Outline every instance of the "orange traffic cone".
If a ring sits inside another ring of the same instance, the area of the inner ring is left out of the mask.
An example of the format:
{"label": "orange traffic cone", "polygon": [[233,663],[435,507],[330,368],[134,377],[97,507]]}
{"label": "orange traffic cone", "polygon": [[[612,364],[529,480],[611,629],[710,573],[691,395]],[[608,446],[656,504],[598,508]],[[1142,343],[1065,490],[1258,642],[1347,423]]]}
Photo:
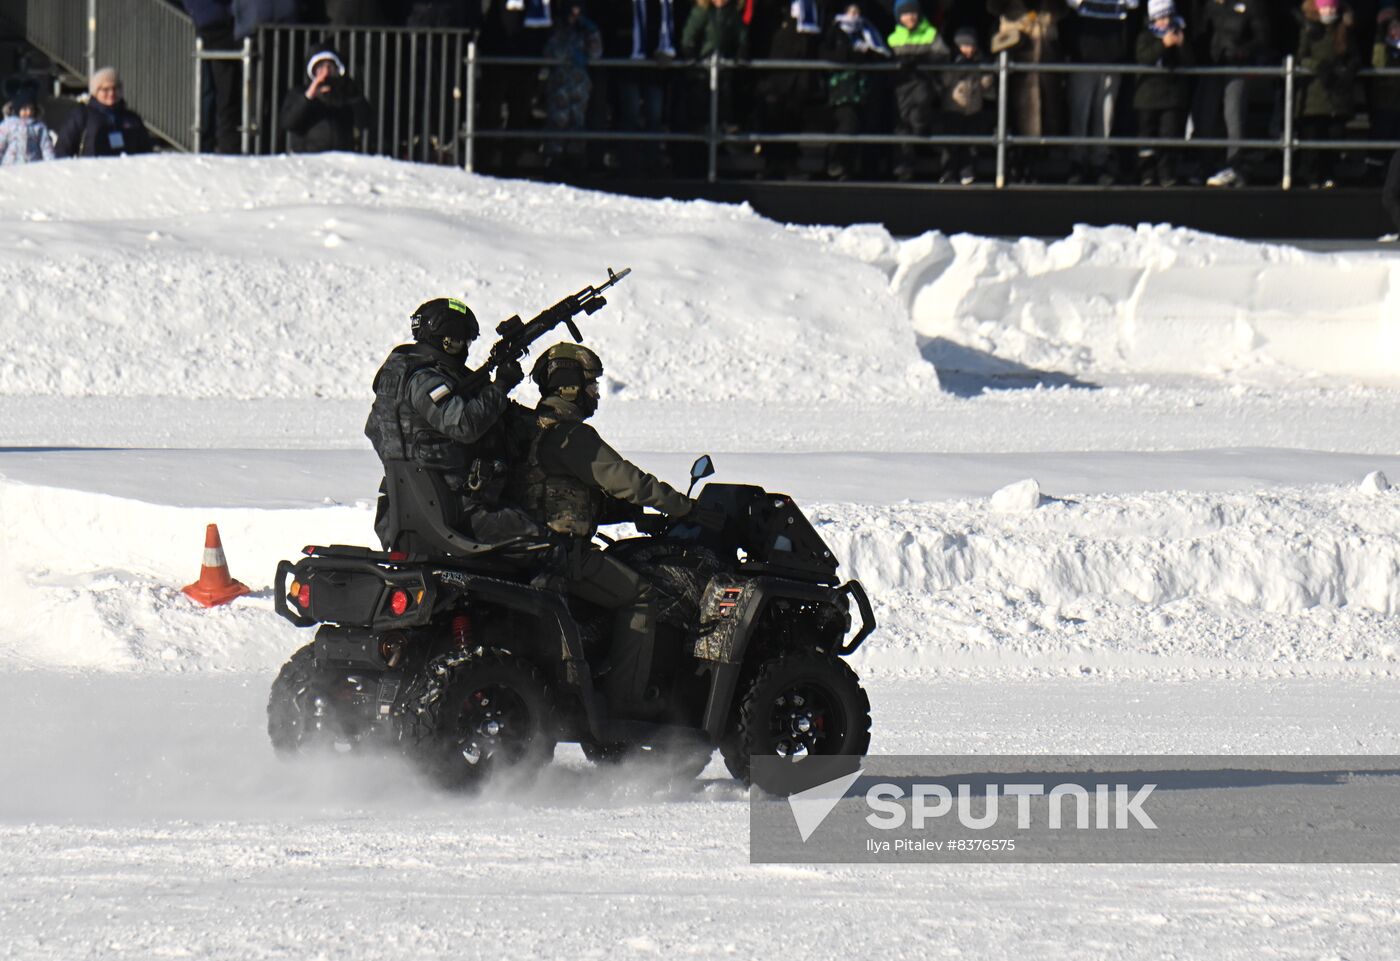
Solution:
{"label": "orange traffic cone", "polygon": [[216,524],[211,524],[207,527],[204,553],[199,581],[182,588],[182,592],[201,605],[207,608],[222,605],[250,592],[250,588],[242,583],[231,578]]}

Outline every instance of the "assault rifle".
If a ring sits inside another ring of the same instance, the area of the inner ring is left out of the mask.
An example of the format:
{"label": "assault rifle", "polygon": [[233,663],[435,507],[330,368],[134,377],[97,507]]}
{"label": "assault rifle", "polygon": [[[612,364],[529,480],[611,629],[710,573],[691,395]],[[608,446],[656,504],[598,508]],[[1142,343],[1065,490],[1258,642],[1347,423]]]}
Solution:
{"label": "assault rifle", "polygon": [[582,343],[583,336],[574,319],[580,313],[592,315],[607,304],[602,293],[618,283],[631,272],[631,268],[625,268],[619,273],[608,267],[608,280],[599,286],[588,286],[553,305],[526,322],[517,314],[500,323],[495,330],[499,338],[491,350],[487,360],[475,373],[471,379],[472,387],[481,386],[490,373],[502,365],[519,360],[525,356],[533,343],[561,324],[565,325],[575,342]]}

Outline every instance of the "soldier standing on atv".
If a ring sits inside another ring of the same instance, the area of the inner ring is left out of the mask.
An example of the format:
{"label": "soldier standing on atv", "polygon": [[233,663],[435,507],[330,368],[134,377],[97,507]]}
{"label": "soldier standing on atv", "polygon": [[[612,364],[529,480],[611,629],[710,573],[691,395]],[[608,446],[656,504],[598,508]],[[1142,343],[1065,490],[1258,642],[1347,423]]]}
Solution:
{"label": "soldier standing on atv", "polygon": [[[400,345],[393,350],[374,378],[375,400],[364,430],[382,461],[408,461],[439,473],[459,499],[455,525],[467,536],[481,543],[494,543],[527,537],[538,543],[548,536],[544,529],[519,510],[499,504],[506,482],[503,415],[510,403],[506,395],[524,379],[518,361],[497,366],[493,380],[473,390],[465,362],[469,346],[480,334],[476,317],[464,302],[441,297],[422,304],[411,317],[413,343]],[[386,551],[391,550],[387,499],[382,488],[374,527]],[[514,559],[509,550],[496,555],[524,562],[528,552]]]}
{"label": "soldier standing on atv", "polygon": [[599,524],[633,520],[642,507],[651,507],[672,518],[689,518],[705,526],[721,526],[723,515],[700,507],[687,496],[629,462],[604,441],[586,420],[596,411],[599,397],[598,379],[603,370],[599,357],[586,347],[566,342],[553,346],[536,361],[531,374],[542,395],[537,409],[512,418],[510,499],[567,542],[567,559],[561,573],[570,594],[616,612],[605,689],[613,712],[653,717],[664,706],[655,691],[648,689],[658,612],[654,587],[631,568],[593,546],[591,542]]}

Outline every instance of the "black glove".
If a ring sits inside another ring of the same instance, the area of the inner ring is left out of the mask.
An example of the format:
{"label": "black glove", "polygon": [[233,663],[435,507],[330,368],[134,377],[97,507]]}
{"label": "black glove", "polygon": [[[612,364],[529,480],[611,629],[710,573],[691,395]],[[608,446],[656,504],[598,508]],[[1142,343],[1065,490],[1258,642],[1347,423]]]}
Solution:
{"label": "black glove", "polygon": [[682,522],[697,525],[707,530],[718,532],[723,530],[727,521],[727,515],[722,511],[715,509],[703,507],[697,504],[679,518]]}
{"label": "black glove", "polygon": [[670,525],[672,521],[664,515],[656,513],[647,513],[639,511],[633,518],[633,522],[639,533],[646,535],[655,536],[663,534]]}
{"label": "black glove", "polygon": [[502,392],[507,394],[522,382],[524,378],[523,369],[518,361],[511,361],[497,366],[493,378],[493,382]]}

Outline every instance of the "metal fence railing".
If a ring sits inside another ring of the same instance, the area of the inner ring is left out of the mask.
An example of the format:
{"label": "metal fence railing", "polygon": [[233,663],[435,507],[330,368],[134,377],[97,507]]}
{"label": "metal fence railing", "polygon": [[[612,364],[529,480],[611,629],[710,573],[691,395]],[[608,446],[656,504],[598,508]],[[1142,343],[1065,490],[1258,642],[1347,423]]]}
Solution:
{"label": "metal fence railing", "polygon": [[99,66],[113,65],[119,68],[129,104],[141,114],[148,128],[186,152],[195,148],[195,133],[189,121],[199,108],[196,85],[191,82],[190,52],[194,50],[196,41],[193,23],[182,11],[163,0],[96,0],[96,57]]}
{"label": "metal fence railing", "polygon": [[[725,144],[835,144],[955,146],[986,147],[996,152],[996,187],[1006,187],[1008,149],[1018,147],[1069,148],[1102,146],[1151,149],[1241,149],[1279,152],[1282,163],[1281,188],[1292,189],[1295,157],[1301,151],[1400,150],[1400,141],[1346,140],[1300,140],[1296,135],[1296,96],[1315,73],[1300,66],[1291,54],[1278,66],[1167,68],[1132,64],[1016,63],[1003,51],[996,62],[983,65],[921,64],[916,71],[932,75],[977,72],[997,75],[994,130],[984,135],[837,134],[826,132],[729,131],[724,128],[720,114],[720,90],[727,74],[734,72],[799,72],[893,74],[909,69],[893,63],[871,64],[777,60],[725,61],[717,57],[681,64],[658,64],[651,61],[603,60],[590,62],[589,69],[657,69],[703,84],[708,95],[708,114],[703,129],[657,133],[482,129],[472,124],[475,112],[468,112],[466,164],[470,170],[476,141],[497,139],[568,140],[657,140],[667,142],[704,142],[708,150],[707,180],[718,181],[718,149]],[[1035,136],[1014,135],[1010,130],[1010,78],[1017,74],[1073,74],[1078,73],[1233,78],[1282,82],[1282,93],[1281,130],[1278,138],[1192,138]],[[469,79],[491,69],[530,67],[547,70],[552,60],[477,56],[474,44],[469,49]],[[1359,81],[1375,77],[1400,77],[1400,70],[1366,69],[1354,74]]]}
{"label": "metal fence railing", "polygon": [[85,77],[101,66],[116,66],[121,73],[125,98],[152,131],[179,149],[192,150],[195,139],[188,120],[196,108],[188,55],[182,52],[194,50],[195,34],[191,18],[164,0],[0,0],[0,17],[23,35],[27,41],[74,75]]}
{"label": "metal fence railing", "polygon": [[92,37],[88,27],[92,9],[99,0],[0,0],[0,19],[24,36],[28,42],[69,71],[79,76],[91,73]]}
{"label": "metal fence railing", "polygon": [[287,139],[277,120],[286,98],[304,92],[309,81],[304,67],[312,50],[325,42],[335,47],[372,107],[371,123],[359,133],[361,152],[423,162],[464,164],[466,146],[464,136],[470,127],[467,111],[467,70],[473,34],[465,30],[394,28],[336,30],[309,26],[263,26],[257,33],[254,56],[256,65],[252,82],[254,152],[277,153],[287,149]]}
{"label": "metal fence railing", "polygon": [[[917,71],[929,74],[980,72],[995,74],[997,93],[986,133],[929,136],[737,129],[723,116],[726,87],[743,74],[818,72],[895,73],[898,65],[765,60],[729,61],[715,57],[700,61],[599,60],[588,63],[589,72],[650,71],[686,100],[690,113],[683,123],[647,130],[600,129],[548,130],[534,122],[531,91],[556,63],[546,59],[483,56],[472,32],[452,29],[344,28],[305,25],[265,26],[238,51],[210,51],[197,44],[189,18],[164,0],[0,0],[0,18],[21,30],[29,41],[71,71],[87,73],[95,63],[113,63],[122,71],[128,99],[155,132],[182,149],[199,149],[202,65],[213,58],[242,61],[242,148],[245,153],[278,153],[288,146],[277,120],[286,97],[307,85],[304,65],[313,47],[328,42],[336,46],[371,105],[371,121],[359,132],[361,152],[423,162],[450,163],[474,170],[478,145],[495,141],[669,143],[703,155],[702,173],[711,183],[720,179],[722,149],[766,144],[979,147],[994,153],[998,188],[1007,185],[1008,152],[1015,148],[1243,149],[1279,155],[1282,188],[1291,189],[1298,152],[1398,150],[1397,141],[1298,139],[1295,103],[1312,75],[1290,56],[1277,66],[1185,68],[1173,71],[1151,66],[1013,62],[1005,52],[989,65],[922,65]],[[1010,84],[1016,75],[1073,73],[1237,77],[1277,84],[1278,133],[1247,139],[1122,137],[1022,136],[1011,131]],[[482,104],[510,102],[503,116],[484,116]],[[1357,71],[1357,79],[1400,76],[1400,70]]]}

